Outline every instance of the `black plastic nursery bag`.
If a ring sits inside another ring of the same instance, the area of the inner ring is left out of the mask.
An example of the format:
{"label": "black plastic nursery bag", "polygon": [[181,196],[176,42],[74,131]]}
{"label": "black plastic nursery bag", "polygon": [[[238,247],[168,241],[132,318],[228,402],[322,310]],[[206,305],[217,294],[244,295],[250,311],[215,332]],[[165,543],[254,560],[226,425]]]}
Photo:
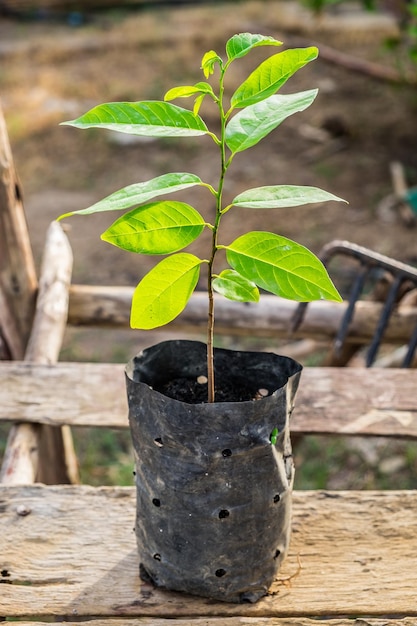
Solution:
{"label": "black plastic nursery bag", "polygon": [[244,400],[191,403],[168,397],[166,384],[173,380],[193,391],[195,387],[206,395],[206,345],[191,341],[166,341],[143,351],[128,364],[126,371],[130,423],[136,459],[137,513],[136,527],[141,576],[158,586],[230,602],[255,601],[266,594],[286,553],[289,544],[291,513],[291,492],[294,474],[288,423],[302,367],[292,359],[269,353],[243,352],[215,349],[216,394],[223,398],[236,387],[244,389]]}

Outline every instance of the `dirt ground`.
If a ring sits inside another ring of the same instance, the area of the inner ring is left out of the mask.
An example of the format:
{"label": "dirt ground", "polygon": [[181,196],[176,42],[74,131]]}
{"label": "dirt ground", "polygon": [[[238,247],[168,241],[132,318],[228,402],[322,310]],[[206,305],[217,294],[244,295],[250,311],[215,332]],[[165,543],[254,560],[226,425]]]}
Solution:
{"label": "dirt ground", "polygon": [[[398,61],[384,47],[386,40],[396,34],[396,25],[389,16],[365,14],[354,5],[316,19],[297,3],[267,0],[129,11],[115,10],[84,17],[81,26],[74,28],[67,19],[19,21],[4,19],[0,22],[0,98],[9,130],[16,165],[23,187],[27,217],[36,260],[40,261],[47,224],[63,212],[83,208],[121,187],[170,171],[186,171],[199,174],[204,181],[215,183],[219,168],[216,148],[210,138],[154,141],[146,140],[129,141],[129,137],[96,130],[85,131],[59,126],[59,122],[73,118],[103,101],[158,99],[173,85],[191,83],[202,79],[200,63],[203,53],[212,48],[223,56],[225,40],[236,32],[249,31],[272,35],[290,45],[326,45],[350,55],[393,68]],[[260,144],[235,158],[225,193],[230,197],[249,187],[281,183],[319,186],[347,200],[349,204],[331,203],[278,211],[234,210],[225,217],[223,237],[225,244],[246,229],[265,229],[288,236],[318,252],[322,245],[335,238],[346,239],[404,261],[416,262],[416,229],[405,225],[395,213],[381,211],[380,202],[393,192],[389,163],[399,161],[404,165],[409,186],[417,184],[417,88],[378,80],[320,57],[293,77],[282,91],[290,92],[319,87],[320,93],[313,106],[289,119]],[[69,234],[75,257],[73,279],[75,283],[135,285],[155,260],[136,256],[99,241],[99,235],[117,216],[109,213],[68,220]],[[237,63],[227,90],[232,91],[268,52],[260,48]],[[211,197],[200,189],[186,199],[209,217],[212,212]],[[207,107],[201,110],[211,124],[214,119],[214,110]],[[203,255],[204,239],[195,245]]]}

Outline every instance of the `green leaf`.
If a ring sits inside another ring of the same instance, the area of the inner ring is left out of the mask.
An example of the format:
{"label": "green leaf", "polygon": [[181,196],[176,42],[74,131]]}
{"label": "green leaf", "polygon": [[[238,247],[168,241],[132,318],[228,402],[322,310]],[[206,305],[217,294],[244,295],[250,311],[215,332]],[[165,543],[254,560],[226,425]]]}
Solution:
{"label": "green leaf", "polygon": [[205,77],[207,78],[214,73],[214,68],[216,64],[222,65],[222,59],[218,56],[216,52],[211,50],[204,54],[201,64],[201,69],[202,69]]}
{"label": "green leaf", "polygon": [[207,94],[200,94],[195,100],[193,108],[193,113],[196,115],[198,115],[201,105],[206,95]]}
{"label": "green leaf", "polygon": [[272,56],[267,59],[256,68],[244,82],[240,85],[231,98],[231,104],[233,108],[242,108],[256,103],[272,95],[295,73],[309,62],[317,58],[319,50],[315,47],[308,48],[289,49]]}
{"label": "green leaf", "polygon": [[95,107],[82,116],[74,120],[62,123],[62,125],[68,125],[83,129],[92,128],[102,128],[134,135],[156,137],[174,137],[203,135],[209,132],[203,120],[188,110],[166,102],[158,101],[143,101],[132,103],[127,102],[105,103]]}
{"label": "green leaf", "polygon": [[214,96],[214,92],[210,84],[204,82],[200,82],[192,86],[181,86],[175,87],[171,89],[165,94],[164,99],[165,101],[172,100],[178,98],[185,97],[189,97],[198,94],[209,94]]}
{"label": "green leaf", "polygon": [[241,33],[242,34],[237,34],[227,41],[226,46],[226,51],[229,61],[242,57],[249,53],[254,48],[260,46],[272,45],[273,46],[281,46],[282,42],[271,37],[263,36],[259,34]]}
{"label": "green leaf", "polygon": [[140,281],[133,294],[130,323],[131,327],[145,330],[160,327],[175,319],[184,309],[198,282],[201,260],[189,253],[180,253],[164,259],[159,263]]}
{"label": "green leaf", "polygon": [[238,207],[261,209],[279,208],[299,206],[311,203],[319,203],[327,201],[341,201],[346,202],[341,198],[318,188],[305,186],[277,185],[279,186],[269,186],[249,189],[236,196],[231,204]]}
{"label": "green leaf", "polygon": [[319,259],[306,248],[287,238],[269,232],[249,232],[235,240],[231,245],[225,247],[228,262],[238,273],[257,284],[261,288],[287,299],[304,302],[322,299],[341,301],[341,298],[328,275],[327,271]]}
{"label": "green leaf", "polygon": [[214,290],[230,300],[245,302],[259,302],[259,291],[255,284],[239,274],[235,270],[227,269],[220,273],[220,275],[213,280],[213,286]]}
{"label": "green leaf", "polygon": [[130,185],[115,192],[87,208],[63,214],[57,219],[59,220],[74,215],[82,215],[100,212],[127,209],[141,204],[161,195],[178,191],[203,183],[197,175],[186,173],[168,173],[144,182]]}
{"label": "green leaf", "polygon": [[314,100],[318,92],[318,89],[314,89],[294,94],[284,95],[275,95],[248,107],[239,112],[231,119],[226,128],[225,137],[226,143],[230,150],[234,153],[243,151],[255,145],[266,136],[286,119],[295,113],[305,110]]}
{"label": "green leaf", "polygon": [[101,238],[109,243],[127,251],[144,254],[167,254],[179,251],[194,241],[203,231],[205,223],[200,214],[191,206],[182,202],[170,201],[162,201],[144,205],[124,215],[117,220],[102,234]]}

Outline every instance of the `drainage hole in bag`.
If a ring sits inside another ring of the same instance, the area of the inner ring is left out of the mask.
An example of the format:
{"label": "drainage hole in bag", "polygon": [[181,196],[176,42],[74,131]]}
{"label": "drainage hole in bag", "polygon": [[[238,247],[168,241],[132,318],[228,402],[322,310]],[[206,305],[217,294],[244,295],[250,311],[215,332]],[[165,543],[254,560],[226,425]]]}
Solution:
{"label": "drainage hole in bag", "polygon": [[273,498],[273,502],[276,503],[278,503],[279,502],[281,498],[280,499],[280,494],[275,494]]}
{"label": "drainage hole in bag", "polygon": [[219,519],[227,519],[225,518],[229,517],[230,513],[228,510],[224,509],[220,510],[218,515]]}
{"label": "drainage hole in bag", "polygon": [[231,457],[232,455],[232,451],[229,449],[224,449],[222,452],[222,456],[225,458]]}
{"label": "drainage hole in bag", "polygon": [[161,505],[161,503],[159,499],[158,498],[154,498],[153,497],[152,502],[155,505],[153,506],[160,507]]}
{"label": "drainage hole in bag", "polygon": [[226,571],[224,569],[220,568],[215,571],[215,576],[219,578],[224,576],[226,573]]}
{"label": "drainage hole in bag", "polygon": [[281,552],[279,549],[276,549],[275,553],[273,557],[274,560],[278,558],[280,556]]}

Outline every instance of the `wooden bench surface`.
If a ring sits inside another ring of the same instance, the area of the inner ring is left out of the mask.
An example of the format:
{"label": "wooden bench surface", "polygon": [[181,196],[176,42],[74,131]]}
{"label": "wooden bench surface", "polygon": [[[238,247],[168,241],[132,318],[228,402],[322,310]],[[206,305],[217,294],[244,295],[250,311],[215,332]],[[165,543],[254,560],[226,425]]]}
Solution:
{"label": "wooden bench surface", "polygon": [[[321,368],[304,368],[290,430],[295,433],[337,434],[352,435],[383,435],[387,436],[417,438],[417,370],[391,369]],[[55,365],[44,365],[19,362],[0,362],[0,420],[9,420],[58,425],[66,424],[84,426],[127,427],[127,405],[124,381],[124,366],[120,364],[84,363],[59,363]]]}
{"label": "wooden bench surface", "polygon": [[[140,581],[134,532],[135,498],[134,488],[74,486],[0,486],[0,617],[32,620],[21,623],[40,626],[42,618],[105,626],[172,626],[312,626],[325,617],[327,626],[415,626],[417,622],[417,491],[375,492],[294,492],[292,547],[270,595],[254,605],[232,605],[155,589]],[[292,432],[307,433],[360,434],[417,438],[417,370],[305,368],[292,421]],[[0,420],[127,428],[127,409],[123,365],[78,363],[49,365],[0,361]]]}
{"label": "wooden bench surface", "polygon": [[[176,624],[211,625],[210,618],[222,618],[216,624],[261,624],[267,626],[282,624],[310,624],[308,618],[346,616],[391,616],[392,620],[384,619],[383,624],[417,624],[417,585],[417,491],[375,492],[294,492],[293,531],[290,552],[268,596],[254,605],[221,603],[156,589],[140,581],[134,531],[135,495],[134,488],[32,485],[20,487],[0,486],[0,615],[6,617],[29,617],[34,620],[47,616],[81,620],[90,617],[148,617],[141,625],[161,625],[164,618],[183,618]],[[347,619],[338,619],[337,624],[353,624]],[[401,617],[415,618],[402,622]],[[248,617],[264,619],[247,621]],[[290,615],[295,621],[284,619]]]}

